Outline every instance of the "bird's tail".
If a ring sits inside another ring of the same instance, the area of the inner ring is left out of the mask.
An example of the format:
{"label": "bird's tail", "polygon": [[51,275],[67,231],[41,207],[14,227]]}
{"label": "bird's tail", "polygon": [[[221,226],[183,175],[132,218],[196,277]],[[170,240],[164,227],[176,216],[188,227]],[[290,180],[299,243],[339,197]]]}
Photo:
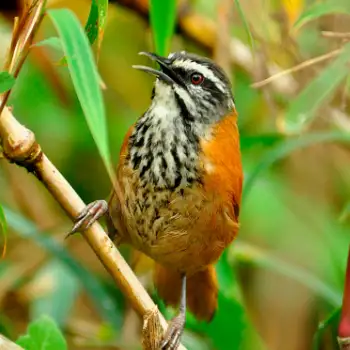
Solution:
{"label": "bird's tail", "polygon": [[[217,300],[218,290],[218,286],[215,268],[212,264],[204,270],[198,272],[188,278],[187,279],[187,306],[197,319],[210,322],[214,315],[218,305]],[[158,264],[156,264],[154,276],[154,282],[159,295],[167,305],[178,306],[180,300],[181,288],[181,275],[177,272],[166,268]]]}

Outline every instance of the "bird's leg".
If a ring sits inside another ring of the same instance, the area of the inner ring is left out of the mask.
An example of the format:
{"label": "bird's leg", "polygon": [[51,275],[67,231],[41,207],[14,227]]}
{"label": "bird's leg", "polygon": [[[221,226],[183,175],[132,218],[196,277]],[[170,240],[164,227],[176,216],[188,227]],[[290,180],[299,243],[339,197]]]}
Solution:
{"label": "bird's leg", "polygon": [[182,276],[182,281],[181,296],[179,309],[179,313],[171,320],[162,342],[161,347],[162,350],[175,350],[178,348],[184,328],[186,316],[186,276],[184,273]]}
{"label": "bird's leg", "polygon": [[87,230],[90,226],[100,218],[106,214],[108,210],[108,203],[104,200],[97,200],[87,205],[75,219],[73,228],[71,230],[67,235],[67,237],[79,231],[83,231]]}

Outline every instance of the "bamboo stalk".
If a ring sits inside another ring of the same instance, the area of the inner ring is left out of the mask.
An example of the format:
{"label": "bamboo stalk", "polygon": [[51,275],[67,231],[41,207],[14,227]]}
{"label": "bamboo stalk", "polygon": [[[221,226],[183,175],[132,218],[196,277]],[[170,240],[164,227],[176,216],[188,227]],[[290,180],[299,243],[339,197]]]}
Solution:
{"label": "bamboo stalk", "polygon": [[[73,219],[84,208],[85,204],[63,176],[43,152],[40,146],[36,141],[35,134],[19,122],[13,115],[10,109],[5,105],[11,90],[0,96],[0,143],[2,147],[4,157],[9,161],[25,168],[42,182],[64,211]],[[131,305],[141,317],[147,320],[151,312],[159,318],[159,322],[163,330],[167,328],[167,323],[146,291],[111,240],[99,224],[95,223],[92,227],[84,232],[83,236],[125,296]],[[12,62],[7,69],[17,77],[28,54],[33,36],[41,21],[43,7],[46,0],[33,0],[29,13],[25,13],[18,23],[23,23],[23,26],[16,26],[11,44],[11,48],[7,62]],[[20,46],[20,54],[14,55]],[[181,344],[179,350],[186,350]],[[23,28],[23,32],[19,31]]]}

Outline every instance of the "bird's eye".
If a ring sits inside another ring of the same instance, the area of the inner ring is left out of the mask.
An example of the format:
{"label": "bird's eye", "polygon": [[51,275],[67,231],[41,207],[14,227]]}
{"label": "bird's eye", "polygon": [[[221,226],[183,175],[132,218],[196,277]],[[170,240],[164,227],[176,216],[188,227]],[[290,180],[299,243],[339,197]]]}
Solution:
{"label": "bird's eye", "polygon": [[191,76],[191,83],[194,85],[198,85],[202,84],[202,83],[204,80],[204,76],[202,74],[198,73],[193,73]]}

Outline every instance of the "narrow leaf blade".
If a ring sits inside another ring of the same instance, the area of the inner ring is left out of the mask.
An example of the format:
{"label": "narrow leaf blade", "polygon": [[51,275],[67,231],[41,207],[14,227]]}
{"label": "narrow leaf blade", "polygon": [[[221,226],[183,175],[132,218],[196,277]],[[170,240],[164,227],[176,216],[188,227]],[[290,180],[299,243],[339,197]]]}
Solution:
{"label": "narrow leaf blade", "polygon": [[341,308],[339,307],[334,310],[326,319],[319,324],[317,330],[314,335],[313,342],[313,350],[317,350],[321,349],[321,340],[324,333],[329,326],[333,324],[338,325],[340,318],[341,312]]}
{"label": "narrow leaf blade", "polygon": [[0,231],[2,234],[4,238],[4,243],[2,253],[2,257],[3,259],[6,253],[7,241],[7,229],[8,231],[7,223],[3,209],[1,205],[0,206]]}
{"label": "narrow leaf blade", "polygon": [[4,72],[0,72],[0,94],[5,92],[11,89],[14,85],[16,80],[15,79],[12,75],[7,72],[3,71]]}
{"label": "narrow leaf blade", "polygon": [[313,80],[307,86],[290,105],[286,113],[285,122],[285,127],[288,132],[299,132],[305,124],[310,123],[314,117],[318,109],[326,99],[330,97],[331,95],[339,85],[346,77],[348,73],[348,64],[350,60],[350,43],[343,47],[342,51],[336,59],[331,63]]}
{"label": "narrow leaf blade", "polygon": [[254,41],[249,25],[248,21],[246,17],[242,8],[239,0],[234,0],[238,11],[241,18],[246,32],[249,38],[251,48],[252,48],[253,53],[255,52],[255,48]]}
{"label": "narrow leaf blade", "polygon": [[99,76],[88,40],[79,22],[74,13],[66,9],[49,10],[48,14],[52,21],[61,39],[63,49],[73,83],[88,125],[99,151],[108,173],[112,179],[113,174],[110,159],[110,153],[108,143],[105,110],[101,91],[99,85]]}
{"label": "narrow leaf blade", "polygon": [[101,44],[103,37],[106,21],[108,9],[108,0],[92,0],[89,16],[87,22],[85,26],[85,31],[91,45],[93,45],[97,39],[97,49],[99,53]]}
{"label": "narrow leaf blade", "polygon": [[5,207],[4,208],[4,212],[6,216],[9,227],[17,232],[22,238],[31,240],[43,248],[60,261],[78,278],[88,294],[105,320],[114,325],[121,325],[120,309],[115,300],[104,285],[91,273],[85,268],[68,252],[66,248],[60,245],[47,234],[38,233],[37,227],[32,222],[20,215]]}
{"label": "narrow leaf blade", "polygon": [[97,56],[98,58],[99,54],[104,34],[104,30],[105,30],[107,16],[108,10],[108,0],[98,0],[98,28],[97,47]]}
{"label": "narrow leaf blade", "polygon": [[337,2],[322,2],[320,3],[316,3],[303,12],[295,22],[293,26],[295,30],[302,26],[311,21],[319,18],[325,15],[340,13],[349,13],[350,9],[350,6],[345,3],[346,2],[341,3]]}
{"label": "narrow leaf blade", "polygon": [[176,0],[150,0],[150,17],[154,40],[155,46],[157,53],[164,56],[168,52],[170,45],[170,41],[172,36],[174,32],[176,19]]}
{"label": "narrow leaf blade", "polygon": [[264,157],[260,161],[253,169],[251,172],[246,175],[245,180],[243,196],[247,196],[252,187],[254,183],[257,179],[261,172],[266,170],[277,161],[282,159],[286,157],[297,150],[319,143],[328,142],[333,142],[350,143],[350,134],[342,132],[326,132],[322,133],[315,133],[287,140],[266,153]]}
{"label": "narrow leaf blade", "polygon": [[285,276],[287,276],[297,281],[311,290],[316,294],[322,297],[332,305],[339,306],[342,301],[342,294],[322,280],[299,267],[292,265],[273,256],[261,249],[245,242],[238,242],[230,249],[230,258],[233,262],[237,261],[242,263],[242,262],[269,269]]}
{"label": "narrow leaf blade", "polygon": [[57,259],[50,261],[42,268],[36,274],[35,278],[39,280],[50,280],[51,287],[42,294],[40,298],[32,300],[30,304],[30,311],[32,319],[35,319],[44,314],[49,316],[61,327],[65,325],[71,313],[80,289],[80,285],[78,277],[64,264]]}
{"label": "narrow leaf blade", "polygon": [[97,0],[92,0],[89,15],[87,22],[85,26],[85,31],[91,45],[94,43],[98,35],[98,19],[99,15],[98,8]]}
{"label": "narrow leaf blade", "polygon": [[46,46],[50,47],[56,50],[62,50],[61,40],[57,37],[49,37],[49,38],[42,40],[32,45],[33,47],[37,47]]}

